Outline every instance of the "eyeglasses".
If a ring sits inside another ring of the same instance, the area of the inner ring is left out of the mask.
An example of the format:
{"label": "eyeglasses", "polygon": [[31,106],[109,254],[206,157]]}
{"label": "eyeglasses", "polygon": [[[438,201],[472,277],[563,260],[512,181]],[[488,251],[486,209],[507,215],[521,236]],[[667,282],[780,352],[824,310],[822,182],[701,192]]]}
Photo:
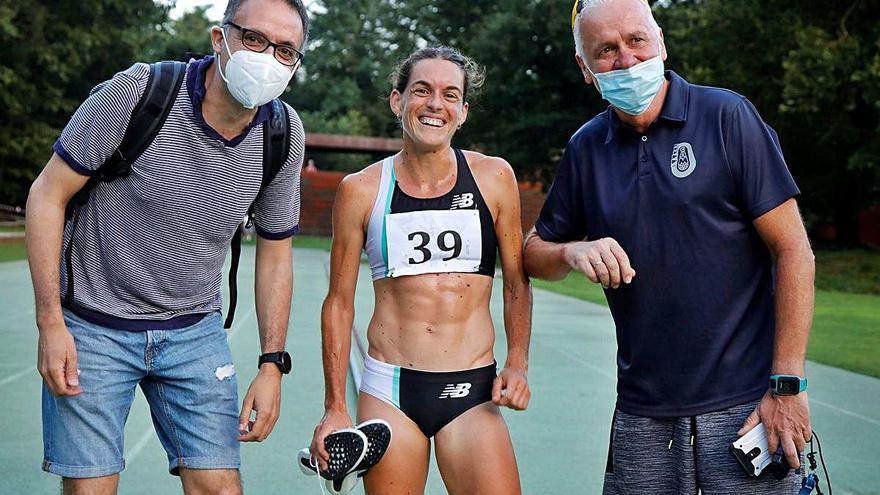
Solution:
{"label": "eyeglasses", "polygon": [[234,28],[241,32],[241,41],[243,46],[251,51],[262,53],[266,51],[269,47],[273,47],[274,58],[284,65],[291,67],[295,66],[302,61],[304,57],[303,53],[294,48],[289,45],[281,45],[273,43],[267,39],[264,35],[256,31],[242,27],[232,22],[228,22],[224,24]]}

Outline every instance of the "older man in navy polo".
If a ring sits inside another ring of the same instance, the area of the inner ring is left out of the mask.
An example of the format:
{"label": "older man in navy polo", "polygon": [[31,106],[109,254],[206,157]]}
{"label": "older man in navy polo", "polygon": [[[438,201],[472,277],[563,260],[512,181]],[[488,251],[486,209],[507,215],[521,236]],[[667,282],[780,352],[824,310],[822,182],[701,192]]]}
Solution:
{"label": "older man in navy polo", "polygon": [[[663,71],[667,53],[662,34],[645,0],[578,0],[572,16],[577,62],[585,78],[612,105],[580,128],[570,139],[536,227],[526,241],[525,266],[531,276],[558,281],[574,268],[603,287],[616,324],[618,347],[618,396],[605,481],[605,494],[630,493],[797,493],[803,475],[794,469],[781,480],[772,477],[750,478],[727,450],[730,443],[763,421],[772,451],[780,446],[792,468],[798,468],[803,447],[811,435],[804,371],[805,350],[813,311],[813,257],[795,199],[799,192],[785,163],[777,136],[745,97],[725,89],[692,85],[672,71]],[[794,389],[775,386],[781,382],[795,385]]]}

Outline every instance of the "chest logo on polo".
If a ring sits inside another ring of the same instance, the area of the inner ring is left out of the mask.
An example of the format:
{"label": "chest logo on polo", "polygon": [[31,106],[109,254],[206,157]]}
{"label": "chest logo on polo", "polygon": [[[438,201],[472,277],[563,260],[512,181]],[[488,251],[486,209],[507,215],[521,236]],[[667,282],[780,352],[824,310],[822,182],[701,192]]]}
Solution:
{"label": "chest logo on polo", "polygon": [[457,194],[453,196],[450,208],[451,209],[468,208],[474,205],[474,193],[463,193],[461,194]]}
{"label": "chest logo on polo", "polygon": [[697,164],[691,144],[686,142],[674,144],[671,160],[671,171],[674,176],[680,178],[684,178],[690,175],[695,169]]}
{"label": "chest logo on polo", "polygon": [[469,393],[470,389],[473,384],[466,382],[465,383],[451,384],[447,384],[441,393],[438,398],[443,399],[451,398],[456,399],[466,397]]}

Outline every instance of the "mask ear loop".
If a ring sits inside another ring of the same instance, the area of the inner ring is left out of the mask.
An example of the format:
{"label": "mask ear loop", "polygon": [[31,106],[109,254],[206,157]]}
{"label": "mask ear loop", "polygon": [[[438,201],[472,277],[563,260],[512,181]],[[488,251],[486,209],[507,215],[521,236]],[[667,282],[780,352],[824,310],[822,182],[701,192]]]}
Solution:
{"label": "mask ear loop", "polygon": [[[218,52],[217,57],[217,64],[218,70],[224,82],[228,85],[230,83],[226,77],[223,72],[222,65],[220,62],[220,55]],[[226,33],[225,29],[221,26],[222,39],[230,58],[232,57],[232,53],[228,45],[226,38]]]}
{"label": "mask ear loop", "polygon": [[593,80],[594,85],[599,93],[602,94],[602,91],[600,85],[599,80],[593,72],[589,67],[588,63],[585,59],[584,62],[584,66],[589,73]]}

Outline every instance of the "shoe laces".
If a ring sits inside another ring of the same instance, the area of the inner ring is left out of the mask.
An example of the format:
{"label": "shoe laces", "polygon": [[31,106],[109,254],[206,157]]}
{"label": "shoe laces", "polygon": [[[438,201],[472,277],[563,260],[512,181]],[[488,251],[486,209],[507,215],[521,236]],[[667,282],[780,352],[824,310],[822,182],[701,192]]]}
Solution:
{"label": "shoe laces", "polygon": [[317,473],[317,479],[319,483],[319,487],[322,495],[326,495],[324,488],[323,478],[321,477],[319,462],[317,457],[310,454],[309,459],[309,465],[315,469]]}

